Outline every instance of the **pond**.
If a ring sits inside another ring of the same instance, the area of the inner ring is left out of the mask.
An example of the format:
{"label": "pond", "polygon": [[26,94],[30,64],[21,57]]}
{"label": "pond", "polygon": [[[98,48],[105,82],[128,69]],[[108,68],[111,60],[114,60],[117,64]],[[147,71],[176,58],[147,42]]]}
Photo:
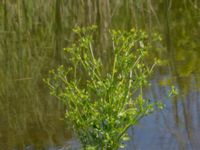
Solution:
{"label": "pond", "polygon": [[[87,26],[93,24],[97,24],[100,38],[95,39],[101,42],[96,47],[96,53],[109,62],[110,53],[109,50],[109,38],[107,33],[110,28],[126,30],[133,28],[146,30],[150,36],[154,32],[159,33],[163,39],[152,53],[148,61],[150,61],[157,57],[161,59],[163,65],[157,67],[154,74],[151,79],[151,87],[146,89],[145,96],[152,100],[156,100],[164,102],[166,106],[162,111],[156,112],[149,116],[142,119],[138,125],[128,131],[132,140],[127,143],[127,150],[167,150],[171,149],[176,150],[197,150],[200,146],[200,65],[200,3],[196,0],[174,1],[176,0],[159,0],[155,3],[153,0],[143,1],[131,0],[123,1],[119,0],[109,1],[93,1],[91,0],[81,1],[67,0],[69,1],[55,0],[20,0],[16,1],[8,0],[0,1],[0,93],[0,150],[57,150],[72,147],[72,149],[78,149],[78,143],[67,125],[67,120],[64,120],[65,110],[65,106],[56,99],[50,96],[48,89],[41,79],[47,77],[48,70],[55,68],[58,64],[65,63],[67,59],[63,53],[63,48],[69,46],[72,42],[76,40],[72,31],[75,26]],[[173,84],[179,95],[168,96]]]}

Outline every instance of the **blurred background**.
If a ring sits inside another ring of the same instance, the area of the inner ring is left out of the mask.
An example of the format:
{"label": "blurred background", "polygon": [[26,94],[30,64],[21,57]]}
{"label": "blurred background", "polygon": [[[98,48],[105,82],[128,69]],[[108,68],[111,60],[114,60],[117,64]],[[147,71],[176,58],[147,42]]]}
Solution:
{"label": "blurred background", "polygon": [[[78,144],[72,140],[73,134],[67,128],[66,121],[64,119],[65,108],[58,100],[50,96],[47,86],[41,80],[47,76],[49,70],[65,62],[67,58],[63,54],[63,48],[68,46],[76,40],[72,30],[75,26],[79,26],[83,27],[95,24],[98,25],[98,32],[97,43],[95,53],[106,60],[110,60],[111,55],[109,42],[110,38],[108,33],[109,29],[115,29],[128,30],[132,28],[141,29],[145,30],[150,36],[155,32],[159,33],[164,40],[156,45],[156,49],[151,52],[149,60],[150,61],[157,57],[161,59],[163,65],[157,68],[151,80],[152,87],[146,90],[146,96],[164,102],[167,106],[162,112],[158,112],[142,120],[138,126],[129,130],[130,135],[132,139],[128,144],[127,149],[146,150],[197,150],[200,145],[200,59],[200,1],[196,0],[89,0],[1,0],[0,3],[0,150],[24,150],[22,149],[49,150],[57,149],[68,146],[70,142],[72,147]],[[178,95],[169,97],[169,93],[171,85],[175,85]]]}

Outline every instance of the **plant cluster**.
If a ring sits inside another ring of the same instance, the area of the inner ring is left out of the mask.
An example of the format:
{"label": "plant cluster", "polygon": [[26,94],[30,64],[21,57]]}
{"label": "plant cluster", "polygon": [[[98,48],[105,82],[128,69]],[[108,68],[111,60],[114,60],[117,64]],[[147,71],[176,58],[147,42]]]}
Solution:
{"label": "plant cluster", "polygon": [[[124,147],[123,142],[129,139],[127,131],[130,127],[136,125],[140,119],[154,111],[155,106],[163,106],[155,102],[151,102],[143,98],[143,87],[149,83],[148,79],[152,72],[156,62],[150,65],[145,63],[145,59],[149,52],[152,48],[147,34],[141,30],[121,31],[114,30],[110,31],[112,39],[113,56],[111,65],[109,71],[105,73],[103,64],[101,58],[95,55],[94,50],[94,40],[93,36],[96,28],[95,26],[84,28],[78,28],[74,30],[77,33],[79,40],[69,48],[64,49],[69,61],[67,66],[60,66],[56,71],[52,70],[51,75],[45,82],[49,85],[52,94],[65,103],[66,107],[66,120],[71,124],[73,129],[81,143],[84,149],[108,149],[116,150]],[[157,40],[157,36],[153,36],[153,40]]]}

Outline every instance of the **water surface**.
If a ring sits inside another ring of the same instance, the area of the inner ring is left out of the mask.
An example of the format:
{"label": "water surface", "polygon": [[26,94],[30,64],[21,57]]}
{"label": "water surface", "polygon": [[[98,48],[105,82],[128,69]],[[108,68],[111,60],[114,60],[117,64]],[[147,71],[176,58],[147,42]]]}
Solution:
{"label": "water surface", "polygon": [[[99,43],[96,48],[96,54],[107,60],[111,57],[109,49],[109,38],[107,33],[110,28],[128,30],[133,27],[137,29],[141,28],[147,31],[150,36],[154,32],[160,33],[163,38],[162,42],[156,45],[157,48],[151,53],[150,61],[158,56],[162,61],[164,65],[157,68],[151,80],[152,86],[146,90],[145,96],[151,99],[162,101],[166,104],[166,108],[161,112],[157,112],[141,120],[137,127],[129,130],[130,135],[133,139],[128,144],[127,149],[146,150],[166,150],[171,149],[176,150],[197,150],[199,146],[200,106],[200,79],[200,16],[200,10],[199,1],[195,0],[187,0],[183,1],[173,0],[159,0],[155,2],[151,0],[145,1],[129,0],[123,1],[119,0],[109,1],[95,1],[89,0],[85,1],[73,0],[66,1],[60,0],[5,0],[0,2],[0,93],[0,150],[13,150],[34,149],[38,150],[43,149],[47,150],[60,149],[71,146],[77,146],[76,140],[72,138],[72,134],[68,128],[67,123],[64,119],[65,106],[56,99],[50,96],[47,88],[43,83],[42,79],[47,76],[48,70],[62,63],[65,63],[67,59],[63,54],[63,48],[68,46],[75,40],[72,30],[76,25],[85,26],[93,24],[97,24],[100,38],[96,39]],[[175,86],[179,93],[177,96],[168,97],[171,85]]]}

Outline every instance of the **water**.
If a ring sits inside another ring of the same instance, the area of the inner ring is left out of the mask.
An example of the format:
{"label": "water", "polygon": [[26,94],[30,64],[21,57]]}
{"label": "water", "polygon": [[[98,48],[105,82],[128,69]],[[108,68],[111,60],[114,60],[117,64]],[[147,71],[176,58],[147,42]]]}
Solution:
{"label": "water", "polygon": [[[197,150],[200,146],[198,141],[200,140],[199,127],[199,115],[198,111],[199,107],[199,91],[189,93],[189,95],[185,96],[177,96],[170,98],[164,95],[170,90],[164,87],[157,85],[157,80],[153,81],[154,85],[154,91],[151,90],[146,93],[150,97],[155,98],[155,96],[166,104],[166,108],[161,112],[157,112],[152,115],[145,118],[140,122],[139,126],[134,129],[134,136],[135,140],[131,144],[135,146],[137,150],[141,149],[141,150],[149,148],[150,149],[159,149],[166,150],[170,149],[177,150],[181,149],[193,150]],[[190,85],[192,89],[193,85]],[[179,90],[179,95],[181,92]]]}
{"label": "water", "polygon": [[[84,26],[86,25],[95,24],[99,25],[100,43],[97,47],[96,53],[108,61],[110,56],[109,47],[109,39],[107,32],[109,28],[122,29],[128,30],[133,27],[145,29],[150,35],[155,31],[161,34],[163,40],[151,54],[150,62],[155,57],[160,57],[164,65],[157,68],[151,80],[152,85],[150,89],[147,89],[145,94],[153,100],[158,100],[162,101],[166,104],[166,108],[161,112],[157,112],[143,119],[137,127],[129,130],[130,136],[134,139],[128,143],[127,149],[146,150],[166,150],[171,149],[176,150],[197,150],[199,146],[200,106],[200,68],[200,47],[199,43],[200,39],[200,6],[199,1],[195,0],[176,1],[174,0],[159,0],[155,2],[151,0],[146,1],[128,0],[124,1],[118,0],[112,1],[78,1],[70,0],[66,1],[60,0],[19,0],[15,1],[9,0],[0,1],[0,94],[0,150],[5,150],[42,149],[49,150],[78,145],[75,139],[71,139],[73,134],[66,127],[66,122],[63,120],[64,116],[65,107],[54,98],[50,96],[47,87],[43,84],[42,79],[47,76],[48,70],[66,61],[61,49],[70,45],[74,40],[74,35],[71,29],[76,25]],[[179,93],[178,96],[168,97],[170,86],[174,84]]]}

